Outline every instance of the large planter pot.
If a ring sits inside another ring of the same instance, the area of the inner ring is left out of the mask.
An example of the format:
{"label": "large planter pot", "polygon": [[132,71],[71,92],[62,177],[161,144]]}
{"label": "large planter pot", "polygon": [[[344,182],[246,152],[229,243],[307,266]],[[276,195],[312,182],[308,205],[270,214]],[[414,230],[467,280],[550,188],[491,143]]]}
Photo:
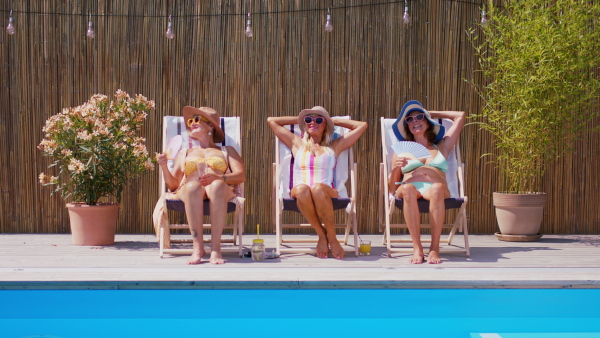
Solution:
{"label": "large planter pot", "polygon": [[69,203],[66,205],[69,212],[73,245],[84,246],[91,246],[110,245],[114,244],[115,235],[119,209],[119,204],[111,204],[88,205],[84,203]]}
{"label": "large planter pot", "polygon": [[510,241],[538,241],[542,236],[539,232],[543,217],[543,211],[546,204],[546,193],[517,194],[503,193],[493,192],[493,203],[495,207],[498,225],[500,229],[500,233],[495,235],[501,240]]}

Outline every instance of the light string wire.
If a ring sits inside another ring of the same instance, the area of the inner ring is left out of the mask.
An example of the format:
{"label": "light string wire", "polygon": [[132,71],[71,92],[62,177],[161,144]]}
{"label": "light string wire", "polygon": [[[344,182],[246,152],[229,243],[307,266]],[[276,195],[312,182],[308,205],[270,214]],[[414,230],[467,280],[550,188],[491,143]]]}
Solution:
{"label": "light string wire", "polygon": [[[376,3],[352,5],[348,6],[330,7],[307,9],[265,12],[251,12],[251,16],[258,15],[264,15],[288,13],[315,12],[320,12],[329,10],[338,10],[362,7],[368,7],[392,4],[404,4],[406,0],[396,0],[392,1],[382,2]],[[207,14],[196,14],[172,15],[172,18],[194,18],[209,17],[232,16],[247,16],[248,12],[242,13]],[[85,13],[71,13],[49,12],[23,11],[18,11],[14,10],[12,14],[27,14],[50,15],[73,16],[89,16]],[[170,15],[142,15],[108,14],[90,14],[94,17],[129,17],[166,18]],[[473,1],[457,0],[447,0],[447,2],[455,2],[473,5],[482,6],[488,1],[486,0],[477,0]],[[1,9],[0,12],[8,13],[10,10]],[[420,0],[408,0],[408,2],[417,2]]]}

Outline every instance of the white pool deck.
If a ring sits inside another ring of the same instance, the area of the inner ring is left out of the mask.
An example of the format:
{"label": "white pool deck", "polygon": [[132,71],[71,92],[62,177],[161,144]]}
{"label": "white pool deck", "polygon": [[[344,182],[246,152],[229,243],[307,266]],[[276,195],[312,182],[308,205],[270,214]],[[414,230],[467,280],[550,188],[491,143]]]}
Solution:
{"label": "white pool deck", "polygon": [[[206,263],[198,265],[187,265],[187,256],[167,256],[161,259],[158,254],[158,246],[154,235],[117,235],[115,245],[100,247],[72,246],[70,234],[0,234],[0,289],[162,289],[327,288],[600,288],[600,235],[545,235],[539,242],[502,242],[492,235],[470,235],[471,257],[466,257],[464,253],[443,254],[441,265],[410,265],[408,255],[399,255],[389,258],[385,255],[385,248],[381,243],[381,235],[363,235],[362,239],[371,239],[373,244],[371,255],[358,257],[348,253],[344,260],[320,259],[310,254],[288,254],[276,259],[254,262],[249,258],[240,258],[235,254],[225,254],[226,264],[217,266]],[[264,236],[269,253],[274,247],[275,235]],[[243,238],[248,249],[254,236],[249,234]],[[460,235],[456,244],[462,245]]]}

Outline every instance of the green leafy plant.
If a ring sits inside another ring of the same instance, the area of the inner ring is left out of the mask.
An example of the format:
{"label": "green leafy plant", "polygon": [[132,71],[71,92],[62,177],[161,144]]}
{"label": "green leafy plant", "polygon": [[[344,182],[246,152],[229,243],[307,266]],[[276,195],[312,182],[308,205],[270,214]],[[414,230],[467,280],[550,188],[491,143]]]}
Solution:
{"label": "green leafy plant", "polygon": [[598,74],[600,63],[600,2],[577,0],[518,0],[520,1],[502,1],[503,7],[496,7],[491,0],[488,5],[488,24],[482,27],[483,36],[476,36],[473,29],[470,33],[470,39],[478,56],[484,84],[474,84],[483,100],[482,114],[474,116],[484,129],[494,136],[498,153],[498,165],[500,169],[500,188],[513,193],[539,192],[547,164],[568,151],[570,142],[592,128],[589,122],[599,116],[599,94],[600,84]]}
{"label": "green leafy plant", "polygon": [[127,178],[136,177],[148,169],[154,168],[145,145],[145,139],[137,135],[147,116],[147,112],[155,107],[155,103],[141,95],[131,97],[125,92],[118,89],[112,102],[107,96],[98,94],[92,96],[90,100],[80,106],[73,108],[66,108],[60,113],[49,118],[43,128],[44,138],[38,147],[47,156],[52,156],[55,160],[49,167],[57,167],[59,171],[57,176],[50,176],[42,172],[39,176],[40,183],[44,185],[56,185],[54,192],[60,191],[64,198],[69,198],[75,202],[84,202],[90,205],[95,205],[101,197],[114,196],[119,203]]}

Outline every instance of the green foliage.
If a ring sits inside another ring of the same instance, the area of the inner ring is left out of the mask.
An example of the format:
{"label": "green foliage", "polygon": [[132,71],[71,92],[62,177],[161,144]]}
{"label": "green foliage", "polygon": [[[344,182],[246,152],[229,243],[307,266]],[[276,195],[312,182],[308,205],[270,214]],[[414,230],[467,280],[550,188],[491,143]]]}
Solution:
{"label": "green foliage", "polygon": [[476,51],[485,83],[476,87],[484,102],[480,118],[482,128],[493,135],[499,152],[498,159],[504,189],[509,192],[527,192],[540,191],[541,183],[547,164],[568,150],[567,144],[589,129],[589,121],[599,116],[599,94],[600,84],[598,73],[600,62],[600,2],[577,0],[520,0],[503,2],[503,7],[495,7],[491,0],[488,6],[488,24],[483,27],[483,35],[481,40],[471,31],[471,41]]}
{"label": "green foliage", "polygon": [[145,139],[137,135],[150,109],[154,109],[154,103],[139,95],[132,99],[127,93],[119,90],[115,95],[115,101],[110,101],[107,96],[96,94],[86,104],[73,108],[66,108],[60,113],[49,118],[43,130],[45,135],[38,147],[46,156],[51,156],[56,160],[49,166],[59,168],[58,176],[51,176],[41,173],[39,177],[40,183],[44,185],[56,185],[54,192],[60,191],[65,199],[70,197],[74,202],[84,202],[90,205],[95,205],[101,197],[115,196],[119,203],[122,192],[128,178],[135,177],[153,167],[144,143]]}

